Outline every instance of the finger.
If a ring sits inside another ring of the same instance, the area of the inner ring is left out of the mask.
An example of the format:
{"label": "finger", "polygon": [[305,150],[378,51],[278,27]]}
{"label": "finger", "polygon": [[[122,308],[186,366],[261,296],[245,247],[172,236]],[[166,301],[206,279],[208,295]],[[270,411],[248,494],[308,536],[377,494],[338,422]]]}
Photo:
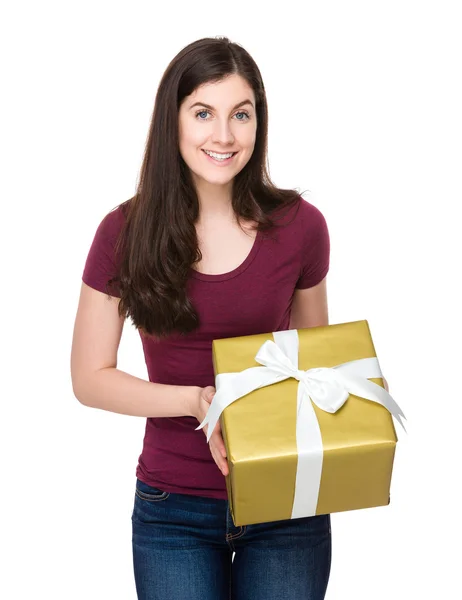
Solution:
{"label": "finger", "polygon": [[221,469],[222,474],[225,476],[228,474],[228,466],[225,460],[224,462],[220,463],[222,464]]}
{"label": "finger", "polygon": [[226,457],[227,455],[226,448],[223,439],[221,435],[215,431],[212,435],[209,443],[213,443],[215,447],[217,447],[218,450],[221,456]]}
{"label": "finger", "polygon": [[227,462],[222,459],[218,451],[215,447],[211,447],[211,453],[218,467],[222,473],[225,477],[228,473],[228,467]]}
{"label": "finger", "polygon": [[222,432],[221,423],[219,419],[216,423],[213,433],[216,434],[218,433],[220,436],[221,438],[222,436]]}
{"label": "finger", "polygon": [[219,467],[225,475],[225,471],[227,471],[228,465],[226,459],[222,457],[222,456],[219,449],[215,446],[213,446],[214,451],[215,455],[215,459]]}

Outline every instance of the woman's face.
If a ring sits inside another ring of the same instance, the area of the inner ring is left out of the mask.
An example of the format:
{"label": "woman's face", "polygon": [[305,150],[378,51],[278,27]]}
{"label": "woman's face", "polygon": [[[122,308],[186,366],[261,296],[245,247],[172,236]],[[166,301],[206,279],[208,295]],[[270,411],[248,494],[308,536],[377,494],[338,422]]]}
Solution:
{"label": "woman's face", "polygon": [[[190,169],[195,183],[199,186],[205,181],[211,184],[226,185],[242,170],[251,157],[255,144],[257,124],[256,120],[255,97],[252,89],[240,75],[232,75],[218,83],[208,83],[198,87],[192,94],[184,99],[179,110],[179,149],[183,159]],[[205,150],[220,154],[236,153],[231,158],[221,161],[207,155]]]}

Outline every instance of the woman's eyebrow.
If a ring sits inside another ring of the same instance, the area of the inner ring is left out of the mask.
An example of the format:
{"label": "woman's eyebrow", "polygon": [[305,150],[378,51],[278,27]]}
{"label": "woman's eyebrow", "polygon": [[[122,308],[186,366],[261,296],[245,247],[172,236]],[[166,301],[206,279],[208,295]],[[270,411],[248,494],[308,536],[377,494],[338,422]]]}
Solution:
{"label": "woman's eyebrow", "polygon": [[[202,102],[196,102],[190,106],[189,109],[191,109],[196,106],[202,106],[207,108],[211,110],[216,110],[212,106]],[[234,110],[244,105],[249,104],[253,107],[253,103],[249,99],[243,100],[245,101],[240,102],[234,106],[231,110]]]}

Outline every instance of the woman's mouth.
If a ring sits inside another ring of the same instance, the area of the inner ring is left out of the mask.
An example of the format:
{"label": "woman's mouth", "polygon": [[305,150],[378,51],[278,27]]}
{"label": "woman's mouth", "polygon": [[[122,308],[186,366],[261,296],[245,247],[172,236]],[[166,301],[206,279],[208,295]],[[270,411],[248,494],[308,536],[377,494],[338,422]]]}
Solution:
{"label": "woman's mouth", "polygon": [[220,166],[226,166],[232,162],[237,152],[231,153],[214,153],[214,156],[209,155],[205,150],[202,150],[209,161],[214,164]]}

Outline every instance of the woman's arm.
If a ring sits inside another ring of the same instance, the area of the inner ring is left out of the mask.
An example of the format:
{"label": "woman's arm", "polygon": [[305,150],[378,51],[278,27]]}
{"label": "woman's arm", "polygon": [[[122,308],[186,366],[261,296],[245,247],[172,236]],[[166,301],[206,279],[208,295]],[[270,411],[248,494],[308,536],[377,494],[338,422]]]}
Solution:
{"label": "woman's arm", "polygon": [[139,378],[117,369],[117,353],[125,320],[118,315],[118,298],[106,295],[82,282],[79,304],[74,327],[71,356],[71,372],[73,391],[77,399],[86,406],[132,416],[159,417],[195,416],[201,387],[193,386],[182,386],[153,383]]}
{"label": "woman's arm", "polygon": [[87,374],[80,378],[79,382],[74,384],[74,394],[79,401],[86,406],[132,416],[151,417],[166,417],[195,416],[196,406],[201,388],[193,386],[182,386],[154,383],[144,380],[113,367],[106,367]]}

